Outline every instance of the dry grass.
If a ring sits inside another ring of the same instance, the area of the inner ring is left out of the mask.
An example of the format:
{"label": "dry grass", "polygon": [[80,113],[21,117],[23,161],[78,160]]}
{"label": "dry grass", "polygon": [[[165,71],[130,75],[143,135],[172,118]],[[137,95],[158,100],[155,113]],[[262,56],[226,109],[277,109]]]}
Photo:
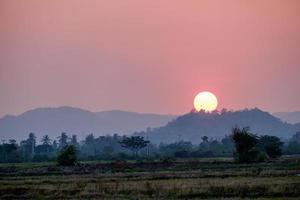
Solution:
{"label": "dry grass", "polygon": [[[35,166],[33,171],[32,168],[30,174],[25,173],[30,167],[26,166],[26,170],[21,167],[22,173],[16,170],[9,176],[9,171],[0,177],[0,199],[99,199],[189,199],[193,198],[202,199],[231,199],[250,198],[279,199],[299,199],[300,195],[300,177],[295,175],[300,172],[300,165],[296,161],[290,160],[282,162],[257,164],[241,165],[225,162],[201,162],[187,161],[168,166],[164,169],[164,165],[149,163],[150,167],[146,164],[138,165],[130,164],[129,169],[129,173],[127,165],[120,169],[118,165],[113,165],[107,164],[111,167],[116,166],[118,169],[102,170],[93,170],[94,166],[87,169],[93,169],[84,173],[64,173],[68,175],[53,173],[46,173]],[[39,167],[44,169],[44,165]]]}

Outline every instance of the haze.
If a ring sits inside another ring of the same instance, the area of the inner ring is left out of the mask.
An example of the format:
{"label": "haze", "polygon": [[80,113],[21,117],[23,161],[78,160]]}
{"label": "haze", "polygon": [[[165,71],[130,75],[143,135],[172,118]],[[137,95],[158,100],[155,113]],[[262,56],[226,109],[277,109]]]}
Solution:
{"label": "haze", "polygon": [[271,112],[300,110],[300,46],[300,0],[238,1],[101,1],[53,0],[49,1],[29,0],[24,1],[2,0],[0,4],[0,95],[0,116],[7,114],[17,114],[36,107],[65,105],[79,107],[95,111],[117,109],[144,112],[181,114],[192,110],[194,96],[201,91],[212,91],[219,99],[219,108],[239,109],[247,107],[257,107]]}

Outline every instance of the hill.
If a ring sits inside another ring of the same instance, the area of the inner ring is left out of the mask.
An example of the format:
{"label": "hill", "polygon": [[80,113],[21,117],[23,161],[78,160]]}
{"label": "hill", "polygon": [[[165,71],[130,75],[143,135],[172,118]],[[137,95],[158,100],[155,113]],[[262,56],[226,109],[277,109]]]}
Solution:
{"label": "hill", "polygon": [[273,113],[273,115],[279,118],[283,121],[293,124],[300,123],[300,111],[295,111],[297,112],[281,112]]}
{"label": "hill", "polygon": [[169,115],[147,114],[115,110],[99,112],[92,112],[78,108],[68,107],[59,107],[57,108],[39,108],[28,111],[18,116],[14,116],[8,115],[0,119],[0,139],[8,139],[13,138],[18,140],[26,138],[29,132],[34,132],[38,138],[46,134],[53,138],[58,136],[61,132],[65,132],[69,134],[75,134],[82,138],[91,133],[98,135],[103,135],[116,133],[121,134],[128,134],[137,131],[141,131],[147,129],[147,127],[158,127],[166,124],[176,116]]}
{"label": "hill", "polygon": [[182,140],[191,141],[196,144],[201,142],[201,137],[205,135],[209,137],[220,138],[230,134],[232,128],[236,125],[242,127],[250,126],[251,132],[262,135],[265,134],[286,138],[292,136],[300,127],[286,123],[266,112],[264,112],[258,109],[253,109],[249,110],[248,109],[241,111],[217,113],[192,112],[179,117],[176,119],[170,122],[165,126],[145,132],[135,133],[144,136],[156,143],[163,142],[167,143]]}

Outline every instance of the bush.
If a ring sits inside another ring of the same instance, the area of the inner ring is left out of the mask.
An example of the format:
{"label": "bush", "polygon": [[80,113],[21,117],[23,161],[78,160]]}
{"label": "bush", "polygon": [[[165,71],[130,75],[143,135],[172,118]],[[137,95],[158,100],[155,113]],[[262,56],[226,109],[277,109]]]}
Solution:
{"label": "bush", "polygon": [[64,147],[59,154],[57,158],[57,161],[58,165],[63,166],[74,166],[77,162],[76,149],[73,145],[69,145],[69,146]]}
{"label": "bush", "polygon": [[240,163],[246,163],[253,162],[257,161],[257,157],[259,153],[259,151],[255,148],[258,142],[258,138],[256,135],[249,133],[249,128],[243,128],[241,129],[237,127],[234,127],[232,131],[232,138],[234,142],[236,151],[234,155],[236,161]]}
{"label": "bush", "polygon": [[282,155],[282,151],[281,149],[283,145],[283,144],[278,137],[265,135],[261,137],[258,144],[259,148],[267,154],[269,158],[273,158],[274,159],[279,157]]}
{"label": "bush", "polygon": [[188,151],[183,150],[181,151],[176,151],[174,154],[175,157],[182,158],[188,158],[190,156]]}
{"label": "bush", "polygon": [[257,162],[263,162],[267,160],[267,157],[265,153],[261,152],[260,152],[257,157]]}

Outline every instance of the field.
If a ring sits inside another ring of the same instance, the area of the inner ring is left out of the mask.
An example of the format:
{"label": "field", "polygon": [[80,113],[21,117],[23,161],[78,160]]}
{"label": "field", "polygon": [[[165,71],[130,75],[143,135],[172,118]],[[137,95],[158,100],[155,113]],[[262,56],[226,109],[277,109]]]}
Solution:
{"label": "field", "polygon": [[25,164],[4,164],[0,165],[0,199],[76,199],[194,199],[250,199],[254,198],[265,199],[300,199],[300,157],[289,158],[285,157],[278,161],[274,162],[254,164],[237,164],[227,159],[180,160],[175,162],[169,161],[143,162],[120,162],[104,163],[98,162],[82,163],[75,167],[57,167],[55,163]]}

